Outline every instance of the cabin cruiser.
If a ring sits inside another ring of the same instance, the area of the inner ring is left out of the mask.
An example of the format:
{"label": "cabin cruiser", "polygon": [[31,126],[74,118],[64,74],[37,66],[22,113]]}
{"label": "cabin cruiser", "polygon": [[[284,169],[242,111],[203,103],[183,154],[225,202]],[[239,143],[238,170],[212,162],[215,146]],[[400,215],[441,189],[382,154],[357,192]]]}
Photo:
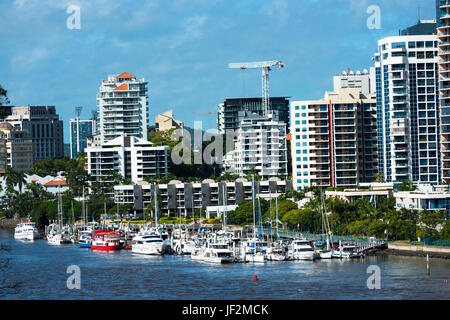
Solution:
{"label": "cabin cruiser", "polygon": [[25,223],[20,223],[15,229],[14,238],[18,240],[28,240],[32,241],[41,237],[39,232],[35,226],[35,223],[31,222],[23,222]]}
{"label": "cabin cruiser", "polygon": [[357,251],[358,247],[353,245],[342,245],[344,246],[340,246],[338,250],[334,250],[332,256],[334,258],[359,258],[364,256],[364,254]]}
{"label": "cabin cruiser", "polygon": [[152,255],[163,255],[166,251],[167,247],[163,240],[161,236],[155,233],[151,234],[147,233],[143,235],[138,235],[133,238],[134,243],[132,245],[132,253]]}
{"label": "cabin cruiser", "polygon": [[219,243],[209,243],[206,247],[198,248],[192,252],[191,257],[192,260],[202,261],[206,262],[215,263],[234,263],[235,259],[232,251],[227,244]]}
{"label": "cabin cruiser", "polygon": [[82,230],[80,231],[79,232],[79,238],[78,243],[79,247],[88,248],[90,248],[92,243],[92,230]]}
{"label": "cabin cruiser", "polygon": [[196,245],[195,241],[188,239],[184,240],[180,239],[173,239],[173,251],[178,254],[181,255],[190,255],[195,250],[196,246]]}
{"label": "cabin cruiser", "polygon": [[305,239],[302,239],[298,240],[293,240],[291,246],[290,250],[289,255],[292,260],[315,260],[317,257],[315,250],[311,245],[311,241]]}
{"label": "cabin cruiser", "polygon": [[120,238],[118,234],[114,232],[103,230],[97,230],[92,233],[92,238],[91,249],[111,251],[112,250],[120,250],[121,248],[120,242]]}
{"label": "cabin cruiser", "polygon": [[245,255],[244,261],[247,262],[260,263],[264,263],[265,258],[264,257],[268,247],[268,243],[265,241],[259,241],[259,239],[250,239],[243,243],[243,248]]}
{"label": "cabin cruiser", "polygon": [[284,248],[280,246],[269,246],[267,249],[265,257],[267,261],[284,261],[286,260],[286,256]]}

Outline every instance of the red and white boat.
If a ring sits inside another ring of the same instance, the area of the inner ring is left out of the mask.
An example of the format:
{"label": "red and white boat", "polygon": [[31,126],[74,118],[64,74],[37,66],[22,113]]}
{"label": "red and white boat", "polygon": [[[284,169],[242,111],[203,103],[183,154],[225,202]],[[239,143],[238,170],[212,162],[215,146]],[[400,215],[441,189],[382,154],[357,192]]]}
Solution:
{"label": "red and white boat", "polygon": [[121,250],[120,237],[117,233],[109,231],[101,230],[97,230],[93,232],[92,237],[91,249],[102,250],[108,250],[106,251],[115,250]]}

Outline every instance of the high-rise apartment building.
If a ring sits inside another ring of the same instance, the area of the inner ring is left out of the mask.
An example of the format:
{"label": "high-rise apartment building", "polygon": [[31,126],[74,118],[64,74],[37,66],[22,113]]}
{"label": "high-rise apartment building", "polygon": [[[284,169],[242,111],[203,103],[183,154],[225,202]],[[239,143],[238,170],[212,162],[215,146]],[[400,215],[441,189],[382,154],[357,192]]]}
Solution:
{"label": "high-rise apartment building", "polygon": [[84,152],[84,150],[87,146],[87,138],[94,135],[95,127],[95,120],[88,120],[70,119],[70,156],[72,159],[76,159],[77,155]]}
{"label": "high-rise apartment building", "polygon": [[[378,149],[379,171],[383,173],[384,180],[388,182],[400,182],[406,180],[418,182],[436,183],[440,181],[440,133],[438,62],[438,43],[436,34],[424,34],[416,35],[399,36],[387,37],[378,41],[379,52],[375,54],[375,62],[377,86],[377,103]],[[420,22],[415,30],[433,30],[433,28],[420,28]]]}
{"label": "high-rise apartment building", "polygon": [[450,183],[450,1],[446,0],[436,0],[438,35],[438,44],[439,84],[440,118],[441,160],[441,176],[442,182],[447,184]]}
{"label": "high-rise apartment building", "polygon": [[137,80],[135,76],[125,72],[118,76],[109,76],[107,80],[103,80],[97,96],[98,104],[98,121],[99,119],[98,133],[101,138],[101,143],[107,142],[123,135],[132,136],[143,139],[147,139],[147,118],[148,120],[147,107],[148,103],[147,98],[147,83],[143,79]]}
{"label": "high-rise apartment building", "polygon": [[[246,111],[253,114],[264,115],[264,111],[262,105],[262,98],[226,98],[223,104],[219,105],[218,112],[218,126],[219,134],[225,134],[228,129],[234,131],[238,129],[240,124],[246,113],[239,113],[242,111]],[[284,122],[288,127],[289,123],[289,97],[270,97],[270,114],[275,114],[279,121]]]}
{"label": "high-rise apartment building", "polygon": [[27,131],[33,143],[33,161],[35,161],[47,158],[64,158],[63,135],[63,121],[59,119],[55,106],[22,106],[20,107],[12,107],[11,111],[11,115],[6,117],[5,121],[7,121],[17,129]]}
{"label": "high-rise apartment building", "polygon": [[[6,122],[2,122],[0,125],[0,137],[1,145],[5,146],[4,152],[6,153],[7,165],[12,168],[19,171],[27,171],[32,168],[33,164],[33,144],[31,140],[27,131],[17,129],[13,127],[10,123]],[[5,158],[5,154],[2,153],[0,157],[3,159]]]}
{"label": "high-rise apartment building", "polygon": [[99,146],[86,147],[88,172],[95,181],[107,181],[109,173],[112,170],[122,175],[123,178],[130,179],[135,182],[143,181],[146,176],[166,175],[168,171],[168,146],[159,146],[155,147],[152,143],[145,140],[130,136],[122,136],[102,144]]}
{"label": "high-rise apartment building", "polygon": [[241,111],[239,117],[242,119],[237,132],[234,144],[234,149],[225,159],[225,167],[227,171],[242,177],[248,175],[252,170],[265,180],[275,177],[288,175],[288,165],[286,135],[286,124],[278,120],[275,114],[267,117],[256,114],[251,114],[245,111]]}
{"label": "high-rise apartment building", "polygon": [[357,88],[345,88],[335,92],[326,92],[324,99],[313,101],[291,101],[291,152],[294,190],[301,190],[306,187],[313,186],[356,187],[360,182],[373,182],[377,173],[376,117],[376,99],[375,94],[363,93]]}

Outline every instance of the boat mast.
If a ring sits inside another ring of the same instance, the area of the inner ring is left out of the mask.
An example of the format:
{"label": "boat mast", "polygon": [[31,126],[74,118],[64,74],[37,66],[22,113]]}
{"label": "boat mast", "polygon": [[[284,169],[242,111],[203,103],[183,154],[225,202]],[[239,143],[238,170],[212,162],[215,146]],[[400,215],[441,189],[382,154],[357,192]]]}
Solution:
{"label": "boat mast", "polygon": [[158,227],[158,210],[157,199],[156,186],[156,182],[155,185],[154,192],[155,212],[155,226]]}
{"label": "boat mast", "polygon": [[255,203],[255,198],[254,181],[254,176],[252,173],[252,198],[253,216],[253,227],[254,225],[253,236],[255,240],[256,238],[256,226]]}
{"label": "boat mast", "polygon": [[224,207],[223,216],[223,229],[225,230],[227,222],[226,223],[227,213],[227,207],[226,207],[227,205],[225,197],[225,192],[226,184],[225,182],[225,187],[223,189],[223,209]]}
{"label": "boat mast", "polygon": [[277,196],[275,199],[276,215],[276,228],[277,240],[279,239],[278,224],[278,200],[277,202],[278,198]]}
{"label": "boat mast", "polygon": [[85,195],[84,184],[82,188],[83,189],[82,192],[82,220],[84,225],[86,225],[85,212]]}
{"label": "boat mast", "polygon": [[269,227],[270,241],[271,245],[273,241],[272,232],[272,194],[270,191],[270,199],[269,203],[270,205],[269,209],[270,207],[269,213],[270,211],[269,219],[270,223]]}

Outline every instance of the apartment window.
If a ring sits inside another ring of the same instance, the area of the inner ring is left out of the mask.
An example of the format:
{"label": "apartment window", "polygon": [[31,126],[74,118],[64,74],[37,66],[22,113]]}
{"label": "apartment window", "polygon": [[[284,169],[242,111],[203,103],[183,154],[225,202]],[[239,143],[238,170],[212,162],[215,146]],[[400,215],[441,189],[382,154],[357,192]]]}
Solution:
{"label": "apartment window", "polygon": [[300,107],[299,106],[295,106],[295,110],[299,110]]}
{"label": "apartment window", "polygon": [[414,42],[408,42],[408,48],[416,48],[416,43]]}
{"label": "apartment window", "polygon": [[424,42],[422,41],[418,41],[417,44],[417,48],[424,48]]}
{"label": "apartment window", "polygon": [[297,113],[296,112],[295,117],[300,117],[300,115],[301,114]]}
{"label": "apartment window", "polygon": [[306,106],[302,106],[302,110],[306,110]]}
{"label": "apartment window", "polygon": [[306,113],[302,113],[302,117],[306,117],[308,115]]}
{"label": "apartment window", "polygon": [[405,48],[406,48],[406,46],[405,42],[394,42],[396,43],[392,43],[392,49]]}

